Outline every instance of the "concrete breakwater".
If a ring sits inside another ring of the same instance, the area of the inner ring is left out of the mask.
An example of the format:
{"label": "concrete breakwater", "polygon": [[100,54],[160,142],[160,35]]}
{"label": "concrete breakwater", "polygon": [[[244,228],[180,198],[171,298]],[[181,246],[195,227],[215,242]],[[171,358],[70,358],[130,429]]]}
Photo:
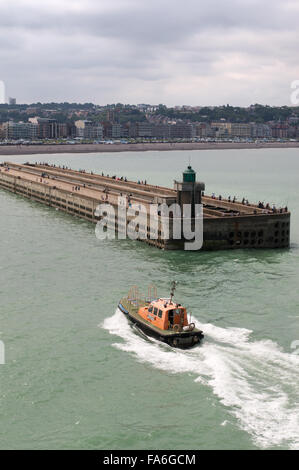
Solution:
{"label": "concrete breakwater", "polygon": [[[246,248],[275,248],[288,247],[290,243],[290,212],[286,209],[272,209],[261,207],[257,205],[231,201],[203,195],[204,184],[196,182],[195,173],[191,168],[184,172],[182,182],[175,182],[174,189],[119,179],[111,177],[47,165],[27,164],[22,165],[6,162],[0,168],[0,187],[15,193],[95,223],[101,218],[95,213],[99,204],[110,204],[116,208],[116,230],[120,229],[124,222],[117,212],[119,196],[125,197],[126,204],[141,204],[149,210],[152,204],[165,204],[170,207],[174,203],[181,205],[203,203],[203,250]],[[170,237],[166,240],[164,236],[162,220],[158,220],[157,239],[151,239],[149,223],[143,227],[148,236],[143,241],[157,247],[167,249],[183,249],[184,239],[178,240],[173,238],[170,227]]]}

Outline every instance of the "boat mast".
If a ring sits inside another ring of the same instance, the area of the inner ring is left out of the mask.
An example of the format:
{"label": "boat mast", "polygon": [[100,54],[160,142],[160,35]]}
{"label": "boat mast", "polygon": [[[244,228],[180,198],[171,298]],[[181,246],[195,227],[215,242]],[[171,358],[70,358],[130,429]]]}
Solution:
{"label": "boat mast", "polygon": [[172,301],[176,287],[177,283],[178,282],[174,281],[172,282],[172,286],[170,294],[170,303],[172,303]]}

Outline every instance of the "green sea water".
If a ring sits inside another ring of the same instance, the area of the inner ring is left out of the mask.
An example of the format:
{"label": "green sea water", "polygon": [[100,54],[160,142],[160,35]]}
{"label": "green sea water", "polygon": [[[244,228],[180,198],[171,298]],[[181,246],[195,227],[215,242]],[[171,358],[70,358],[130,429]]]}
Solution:
{"label": "green sea water", "polygon": [[[206,192],[290,206],[291,214],[291,249],[206,252],[165,252],[134,241],[97,240],[92,224],[0,189],[0,338],[5,346],[5,365],[0,365],[0,449],[299,449],[299,359],[294,341],[299,340],[299,153],[297,149],[277,150],[258,150],[184,151],[132,153],[23,156],[8,157],[13,162],[42,161],[122,176],[168,186],[180,177],[190,158],[198,179],[206,182]],[[142,290],[154,281],[161,296],[167,296],[172,279],[178,280],[177,300],[186,305],[205,334],[203,345],[187,351],[174,350],[155,341],[147,341],[137,335],[117,309],[118,301],[134,283]]]}

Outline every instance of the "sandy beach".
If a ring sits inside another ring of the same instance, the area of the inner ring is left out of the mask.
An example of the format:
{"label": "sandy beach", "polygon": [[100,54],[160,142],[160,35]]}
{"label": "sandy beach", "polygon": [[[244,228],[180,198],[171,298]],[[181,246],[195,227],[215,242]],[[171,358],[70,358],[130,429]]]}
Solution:
{"label": "sandy beach", "polygon": [[291,142],[253,143],[239,143],[223,142],[219,143],[211,142],[184,142],[180,143],[147,143],[125,144],[81,144],[35,145],[0,145],[0,155],[21,155],[44,154],[69,153],[95,153],[112,152],[155,151],[186,150],[201,150],[236,149],[280,148],[299,148],[299,142]]}

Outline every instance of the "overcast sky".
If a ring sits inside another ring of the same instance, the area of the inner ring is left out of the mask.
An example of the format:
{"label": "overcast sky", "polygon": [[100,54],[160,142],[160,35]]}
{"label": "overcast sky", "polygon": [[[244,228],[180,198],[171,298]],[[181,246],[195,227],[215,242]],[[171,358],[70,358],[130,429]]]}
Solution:
{"label": "overcast sky", "polygon": [[65,0],[0,0],[0,79],[5,82],[7,95],[16,97],[18,103],[58,101],[93,102],[97,104],[116,103],[145,103],[175,105],[215,105],[228,104],[246,106],[257,102],[272,105],[290,105],[291,82],[299,79],[299,0]]}

